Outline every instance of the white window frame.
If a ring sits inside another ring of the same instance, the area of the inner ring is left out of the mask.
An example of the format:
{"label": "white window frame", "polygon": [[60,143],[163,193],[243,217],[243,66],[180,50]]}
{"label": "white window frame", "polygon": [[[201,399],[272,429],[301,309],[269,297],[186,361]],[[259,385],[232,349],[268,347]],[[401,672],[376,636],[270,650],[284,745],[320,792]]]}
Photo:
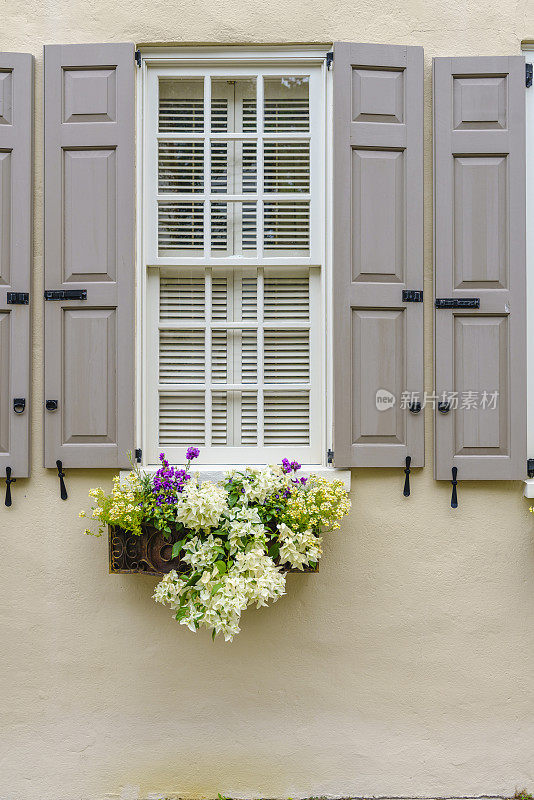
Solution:
{"label": "white window frame", "polygon": [[[321,185],[316,191],[315,209],[310,210],[310,232],[315,234],[310,243],[310,257],[291,259],[289,263],[320,267],[322,314],[321,372],[320,391],[321,395],[320,458],[317,463],[304,465],[309,469],[325,468],[323,472],[333,473],[350,483],[350,471],[334,470],[327,467],[327,451],[331,446],[332,407],[331,394],[332,360],[330,350],[332,316],[329,312],[331,301],[331,224],[332,104],[330,75],[326,65],[326,53],[332,48],[326,44],[285,48],[277,47],[147,47],[141,49],[141,65],[137,72],[137,166],[137,279],[136,348],[137,438],[143,453],[142,465],[147,469],[155,468],[154,459],[146,457],[151,450],[148,429],[147,357],[149,333],[145,324],[148,270],[147,265],[178,264],[177,260],[159,257],[154,250],[154,242],[148,241],[145,233],[146,181],[151,169],[147,157],[146,117],[144,112],[155,98],[150,88],[154,66],[160,71],[177,72],[185,77],[197,71],[192,68],[209,68],[224,77],[254,74],[252,68],[257,67],[265,75],[276,73],[282,68],[288,74],[301,74],[308,67],[317,70],[322,96],[321,142],[322,156],[317,160],[322,172],[314,177]],[[246,265],[246,259],[217,258],[217,265]],[[247,463],[258,463],[260,454],[247,447]],[[283,265],[286,260],[278,258],[265,258],[265,264]],[[186,258],[184,264],[203,264],[205,259]],[[224,467],[217,465],[216,474]]]}

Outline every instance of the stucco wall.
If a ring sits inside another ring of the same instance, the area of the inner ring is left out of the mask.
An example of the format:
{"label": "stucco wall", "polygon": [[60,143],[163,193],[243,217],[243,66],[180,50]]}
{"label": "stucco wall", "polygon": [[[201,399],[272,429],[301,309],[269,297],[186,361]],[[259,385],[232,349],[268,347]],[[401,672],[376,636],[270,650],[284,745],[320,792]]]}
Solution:
{"label": "stucco wall", "polygon": [[[353,473],[353,511],[343,530],[328,538],[320,574],[288,578],[289,594],[272,608],[246,614],[241,634],[231,646],[182,629],[150,598],[154,580],[143,576],[108,576],[105,541],[83,537],[77,515],[92,484],[109,485],[111,472],[68,471],[69,502],[60,502],[56,474],[43,470],[41,425],[43,316],[40,302],[34,303],[33,478],[13,485],[14,507],[0,506],[0,526],[3,555],[0,608],[2,655],[1,693],[0,796],[1,800],[72,800],[155,795],[273,797],[317,795],[470,795],[511,793],[516,786],[534,785],[534,556],[533,521],[519,483],[459,484],[460,508],[449,508],[450,487],[432,481],[431,419],[427,411],[427,467],[412,474],[412,498],[403,499],[401,470],[367,470]],[[177,3],[172,0],[71,0],[67,2],[4,0],[1,11],[2,49],[32,51],[36,56],[35,297],[42,296],[42,46],[43,42],[138,41],[325,41],[339,39],[424,45],[426,61],[426,298],[431,298],[431,203],[430,76],[432,55],[518,54],[520,39],[534,32],[534,4],[523,0],[403,0],[216,0]],[[431,389],[431,307],[427,301],[426,325],[427,389]]]}

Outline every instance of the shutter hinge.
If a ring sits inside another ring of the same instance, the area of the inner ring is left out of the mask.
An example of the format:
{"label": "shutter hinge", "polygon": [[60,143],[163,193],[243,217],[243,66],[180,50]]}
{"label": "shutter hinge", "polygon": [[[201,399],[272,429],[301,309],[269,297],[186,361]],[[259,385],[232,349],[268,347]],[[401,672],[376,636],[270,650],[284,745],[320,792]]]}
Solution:
{"label": "shutter hinge", "polygon": [[330,51],[326,53],[326,62],[327,70],[329,70],[333,62],[334,55],[333,51]]}
{"label": "shutter hinge", "polygon": [[81,300],[87,300],[87,289],[80,289],[78,290],[45,290],[44,295],[45,302],[46,301]]}
{"label": "shutter hinge", "polygon": [[135,459],[137,463],[141,463],[142,459],[142,449],[138,448],[139,449],[135,449],[134,453]]}
{"label": "shutter hinge", "polygon": [[476,298],[435,298],[435,309],[445,309],[480,308],[480,298]]}
{"label": "shutter hinge", "polygon": [[534,460],[533,458],[529,458],[528,460],[527,458],[527,474],[528,478],[534,478]]}
{"label": "shutter hinge", "polygon": [[139,49],[136,49],[134,55],[136,63],[138,67],[141,67],[141,53]]}
{"label": "shutter hinge", "polygon": [[12,304],[27,305],[29,302],[29,293],[23,292],[7,292],[7,304]]}
{"label": "shutter hinge", "polygon": [[328,449],[327,452],[327,463],[329,464],[333,464],[334,460],[334,452],[332,449]]}
{"label": "shutter hinge", "polygon": [[525,66],[526,70],[525,79],[526,87],[529,88],[532,86],[533,82],[533,64],[531,63],[526,63]]}

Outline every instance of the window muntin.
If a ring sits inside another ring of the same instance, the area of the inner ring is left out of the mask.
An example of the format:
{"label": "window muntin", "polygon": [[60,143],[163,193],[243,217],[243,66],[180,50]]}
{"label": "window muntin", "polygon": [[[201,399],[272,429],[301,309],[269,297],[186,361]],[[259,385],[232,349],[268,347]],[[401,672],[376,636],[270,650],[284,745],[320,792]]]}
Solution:
{"label": "window muntin", "polygon": [[325,325],[322,313],[323,220],[321,216],[323,117],[320,68],[292,70],[270,67],[257,71],[241,67],[188,70],[188,76],[173,68],[149,70],[146,135],[147,163],[145,186],[145,245],[147,330],[146,343],[147,406],[146,433],[149,461],[154,463],[161,448],[175,461],[182,460],[185,445],[199,445],[208,464],[276,461],[289,451],[306,464],[321,461],[322,423],[322,355]]}

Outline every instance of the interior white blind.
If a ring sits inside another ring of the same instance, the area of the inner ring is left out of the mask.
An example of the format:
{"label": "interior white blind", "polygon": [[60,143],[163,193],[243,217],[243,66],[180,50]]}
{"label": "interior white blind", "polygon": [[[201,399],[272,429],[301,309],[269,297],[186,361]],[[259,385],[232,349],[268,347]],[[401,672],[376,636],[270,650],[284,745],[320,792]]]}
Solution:
{"label": "interior white blind", "polygon": [[[206,269],[203,276],[160,277],[159,381],[160,445],[195,444],[206,446],[257,446],[263,434],[264,444],[308,445],[310,438],[309,422],[310,374],[310,288],[308,275],[268,276],[261,267],[246,276],[237,270],[218,276],[216,270]],[[211,441],[208,441],[205,421],[211,399]],[[264,419],[257,421],[258,401],[264,405]]]}
{"label": "interior white blind", "polygon": [[[158,206],[158,251],[163,256],[199,256],[209,249],[213,256],[255,255],[258,245],[257,236],[258,214],[262,213],[262,247],[265,253],[285,255],[307,256],[310,248],[310,161],[308,84],[305,78],[265,79],[264,118],[264,139],[261,154],[257,138],[257,100],[245,96],[251,92],[250,81],[212,81],[212,92],[227,95],[211,99],[211,134],[236,133],[253,138],[227,141],[210,138],[206,129],[203,84],[198,80],[161,81],[158,115],[158,134],[172,134],[179,138],[167,139],[161,135],[158,141],[158,193],[170,197],[160,200]],[[251,195],[250,202],[209,200],[216,194],[232,197]],[[210,162],[209,191],[205,177],[205,158],[208,149]],[[293,135],[303,134],[303,140],[283,140],[284,134]],[[210,207],[208,232],[204,210],[206,200]],[[258,185],[258,159],[261,159],[262,184]],[[179,140],[180,133],[196,136],[194,140]],[[283,199],[283,195],[298,195],[298,200]]]}

